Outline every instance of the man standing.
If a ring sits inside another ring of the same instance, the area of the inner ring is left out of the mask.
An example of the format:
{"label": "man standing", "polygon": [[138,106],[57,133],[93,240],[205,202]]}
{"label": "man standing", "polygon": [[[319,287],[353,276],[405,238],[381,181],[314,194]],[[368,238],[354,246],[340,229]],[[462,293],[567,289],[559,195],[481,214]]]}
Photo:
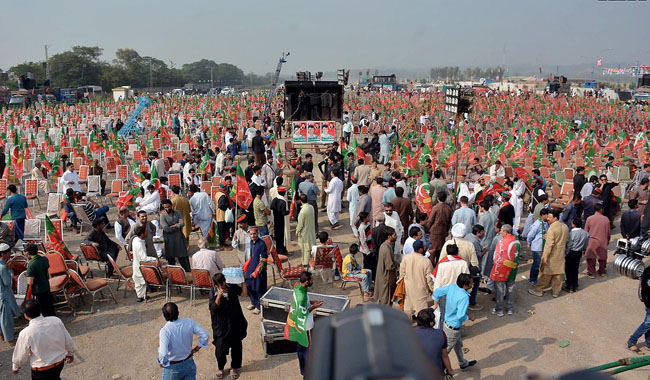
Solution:
{"label": "man standing", "polygon": [[[167,322],[161,329],[159,335],[158,362],[162,370],[162,379],[170,379],[174,380],[179,379],[196,380],[196,366],[192,356],[202,348],[207,348],[209,336],[208,332],[194,321],[188,318],[179,318],[179,313],[177,305],[171,301],[162,306],[162,312],[164,317]],[[194,334],[199,337],[198,344],[192,348]]]}
{"label": "man standing", "polygon": [[640,181],[640,185],[635,188],[630,195],[629,198],[631,200],[633,199],[638,201],[638,210],[639,214],[643,215],[645,208],[648,203],[649,198],[650,194],[648,188],[650,184],[650,179],[644,178]]}
{"label": "man standing", "polygon": [[264,195],[264,187],[256,186],[254,192],[255,190],[255,198],[253,202],[253,206],[255,222],[255,225],[257,228],[260,236],[268,236],[269,234],[268,223],[269,225],[268,217],[271,213],[271,210],[267,207],[265,203],[262,199]]}
{"label": "man standing", "polygon": [[636,353],[640,353],[637,343],[639,338],[644,335],[646,339],[645,346],[650,349],[650,267],[646,267],[640,279],[640,297],[639,297],[644,304],[645,308],[645,316],[644,320],[629,338],[625,345],[629,348],[628,349]]}
{"label": "man standing", "polygon": [[[442,177],[442,171],[438,169],[433,172],[434,179],[430,181],[431,190],[432,194],[438,194],[442,192],[446,194],[448,190],[447,185],[445,181]],[[438,202],[437,198],[433,200],[434,207]],[[445,199],[446,201],[446,196]]]}
{"label": "man standing", "polygon": [[318,220],[317,198],[320,192],[314,182],[314,175],[309,171],[306,175],[306,180],[300,183],[298,187],[299,192],[307,197],[305,204],[310,204],[313,208],[313,217],[314,229],[316,235],[319,231]]}
{"label": "man standing", "polygon": [[397,196],[391,202],[393,206],[394,211],[398,214],[401,224],[404,230],[402,236],[397,236],[401,239],[405,239],[407,232],[405,229],[410,225],[413,218],[413,210],[410,199],[404,197],[404,189],[401,187],[397,187],[395,190]]}
{"label": "man standing", "polygon": [[436,289],[433,294],[434,304],[433,309],[438,308],[440,298],[444,296],[445,300],[444,322],[443,331],[447,337],[447,350],[449,351],[453,348],[456,354],[461,370],[468,368],[477,364],[477,360],[468,361],[464,358],[463,351],[463,344],[461,334],[462,325],[466,320],[474,321],[474,316],[467,316],[467,311],[469,304],[469,294],[468,290],[473,287],[473,281],[469,274],[462,273],[458,275],[456,283],[441,287]]}
{"label": "man standing", "polygon": [[526,238],[533,256],[533,261],[529,275],[529,281],[533,286],[537,284],[542,253],[544,245],[544,237],[549,226],[546,221],[550,212],[548,209],[541,210],[539,219],[533,222],[527,234],[527,238]]}
{"label": "man standing", "polygon": [[452,216],[452,211],[450,206],[445,203],[447,196],[447,192],[446,191],[437,193],[438,203],[434,205],[426,225],[429,230],[432,254],[431,260],[433,265],[437,261],[446,238],[450,227]]}
{"label": "man standing", "polygon": [[214,197],[216,205],[215,214],[215,218],[217,225],[217,229],[219,241],[219,245],[221,249],[226,250],[230,250],[231,248],[225,246],[226,237],[228,228],[225,219],[225,215],[227,210],[231,207],[231,203],[229,198],[226,194],[225,186],[224,181],[220,182],[218,190]]}
{"label": "man standing", "polygon": [[242,287],[237,284],[233,284],[227,283],[226,278],[223,274],[219,273],[212,277],[216,288],[210,289],[209,302],[209,307],[211,318],[211,324],[213,332],[213,343],[215,346],[215,354],[218,366],[217,378],[223,378],[228,351],[231,351],[231,369],[230,373],[231,379],[237,379],[241,368],[242,358],[242,340],[246,337],[248,324],[243,314],[239,300],[239,296],[242,295]]}
{"label": "man standing", "polygon": [[[104,170],[100,163],[98,159],[95,159],[92,166],[89,167],[88,175],[99,176],[100,180],[100,187],[101,195],[105,193],[106,184],[106,180],[103,178]],[[162,165],[163,172],[158,172],[159,176],[165,176],[164,165],[159,158],[158,160]],[[157,152],[153,152],[156,154],[157,156]]]}
{"label": "man standing", "polygon": [[59,379],[65,363],[73,363],[75,350],[72,339],[61,320],[54,316],[45,315],[41,316],[41,306],[37,300],[31,299],[25,299],[21,306],[21,311],[25,319],[29,321],[29,325],[20,332],[12,357],[12,368],[14,374],[18,374],[22,366],[30,361],[32,379]]}
{"label": "man standing", "polygon": [[384,206],[384,214],[385,222],[386,226],[390,227],[394,229],[398,237],[394,244],[394,254],[399,255],[396,259],[398,264],[401,259],[402,251],[402,245],[401,240],[404,233],[404,229],[398,214],[394,212],[394,208],[392,202],[387,202]]}
{"label": "man standing", "polygon": [[383,196],[387,189],[383,185],[383,179],[380,177],[376,177],[376,184],[371,187],[369,191],[370,196],[372,201],[372,206],[371,221],[376,221],[379,216],[383,214],[384,208],[383,200]]}
{"label": "man standing", "polygon": [[249,310],[253,310],[253,314],[260,314],[260,299],[267,290],[267,274],[266,267],[268,254],[266,244],[262,240],[258,238],[258,227],[250,227],[248,231],[251,241],[250,246],[250,255],[248,259],[245,274],[245,281],[248,295],[252,303],[246,307]]}
{"label": "man standing", "polygon": [[641,215],[637,209],[637,199],[630,199],[628,202],[629,209],[621,215],[620,228],[622,237],[626,239],[630,239],[635,237],[640,236],[641,232]]}
{"label": "man standing", "polygon": [[298,221],[296,229],[296,233],[298,237],[298,241],[301,248],[302,258],[301,262],[304,267],[307,268],[309,264],[309,260],[312,246],[316,244],[316,232],[313,227],[314,225],[313,220],[315,216],[315,207],[307,201],[307,197],[305,194],[301,194],[299,198],[300,210],[298,217]]}
{"label": "man standing", "polygon": [[328,194],[327,211],[328,218],[330,222],[330,227],[333,229],[337,229],[342,225],[338,222],[341,209],[341,200],[343,189],[343,184],[339,176],[339,169],[330,170],[330,179],[329,184],[325,192]]}
{"label": "man standing", "polygon": [[204,238],[200,238],[197,243],[199,250],[193,254],[192,259],[192,268],[197,269],[205,269],[209,271],[211,277],[218,273],[222,273],[222,271],[225,267],[219,255],[216,251],[209,249],[207,240]]}
{"label": "man standing", "polygon": [[172,192],[175,194],[171,200],[172,208],[180,213],[184,222],[183,226],[182,231],[185,241],[186,249],[190,248],[189,247],[189,238],[192,230],[191,221],[191,206],[189,200],[180,194],[181,190],[179,186],[175,185],[176,186],[172,186]]}
{"label": "man standing", "polygon": [[541,274],[536,285],[527,291],[531,294],[539,297],[543,297],[543,292],[551,285],[554,299],[560,296],[565,266],[565,259],[566,247],[569,237],[568,227],[563,223],[559,222],[560,210],[553,209],[549,214],[547,218],[549,226],[543,247],[542,261],[540,270]]}
{"label": "man standing", "polygon": [[602,201],[600,199],[601,190],[598,188],[594,188],[591,194],[587,196],[582,199],[583,212],[583,216],[585,221],[591,216],[595,213],[594,208],[596,204],[602,204]]}
{"label": "man standing", "polygon": [[498,242],[494,253],[492,270],[489,278],[494,282],[496,293],[496,306],[492,313],[500,317],[504,315],[503,309],[504,305],[504,297],[506,302],[505,305],[507,314],[511,316],[514,312],[514,287],[516,278],[519,252],[519,242],[513,234],[513,230],[512,226],[505,224],[501,228],[502,239]]}
{"label": "man standing", "polygon": [[162,201],[163,212],[160,215],[160,222],[163,233],[163,237],[165,249],[165,257],[170,265],[175,265],[177,259],[186,272],[191,272],[189,260],[189,254],[186,247],[183,235],[181,231],[185,224],[184,220],[179,211],[173,209],[171,201],[166,199]]}
{"label": "man standing", "polygon": [[48,274],[49,264],[48,259],[44,256],[39,255],[37,246],[33,244],[27,244],[25,247],[25,253],[29,261],[27,266],[26,275],[28,285],[31,287],[32,293],[40,305],[40,309],[45,317],[56,315],[54,309],[53,298],[50,292],[49,273]]}
{"label": "man standing", "polygon": [[515,209],[513,205],[509,201],[511,197],[511,194],[507,192],[503,192],[501,195],[504,201],[499,211],[498,216],[498,220],[502,222],[504,225],[507,224],[512,226],[514,222],[515,214]]}
{"label": "man standing", "polygon": [[322,306],[324,301],[310,301],[307,289],[313,285],[312,273],[303,270],[300,277],[299,282],[295,284],[290,308],[286,323],[285,334],[286,339],[297,343],[297,353],[301,375],[304,377],[308,353],[308,349],[311,339],[310,331],[314,325],[313,310]]}
{"label": "man standing", "polygon": [[274,228],[274,240],[278,254],[285,255],[287,254],[287,249],[289,233],[289,210],[287,206],[287,201],[285,196],[287,188],[283,186],[277,187],[277,194],[271,202],[271,210],[273,214]]}
{"label": "man standing", "polygon": [[12,274],[7,266],[7,262],[11,256],[11,247],[4,243],[0,243],[0,341],[5,340],[10,346],[14,344],[14,317],[21,316],[15,298],[12,287]]}
{"label": "man standing", "polygon": [[133,270],[133,274],[132,277],[137,298],[137,302],[141,302],[145,300],[146,292],[146,282],[140,270],[140,266],[142,262],[151,262],[155,263],[155,260],[147,255],[146,246],[146,239],[149,233],[149,232],[145,226],[140,225],[133,228],[132,252],[133,258],[132,266]]}
{"label": "man standing", "polygon": [[576,173],[573,178],[574,188],[574,194],[580,194],[582,189],[586,183],[588,181],[587,180],[584,174],[585,174],[585,168],[582,166],[578,166],[576,169]]}
{"label": "man standing", "polygon": [[606,275],[607,253],[607,248],[610,241],[611,235],[609,219],[604,214],[604,207],[598,203],[594,208],[596,213],[586,220],[585,230],[589,235],[589,243],[586,252],[587,270],[589,278],[594,279],[596,274],[596,261],[598,261],[598,274],[602,276]]}
{"label": "man standing", "polygon": [[365,186],[359,186],[358,188],[359,194],[359,198],[354,210],[355,212],[354,219],[353,223],[356,224],[359,219],[359,214],[362,212],[366,212],[370,217],[370,222],[372,225],[373,202],[371,197],[368,193],[369,189]]}
{"label": "man standing", "polygon": [[24,238],[24,232],[26,215],[25,210],[28,206],[27,201],[25,196],[17,193],[17,186],[11,183],[7,188],[9,192],[9,196],[6,201],[5,206],[0,217],[3,217],[10,211],[11,218],[14,222],[15,242]]}
{"label": "man standing", "polygon": [[370,167],[365,164],[365,160],[359,158],[358,165],[354,171],[354,176],[357,180],[357,184],[360,186],[367,186],[369,187],[372,181],[372,171]]}
{"label": "man standing", "polygon": [[394,257],[394,246],[397,239],[396,231],[390,227],[386,227],[385,234],[387,238],[383,243],[379,249],[377,271],[375,287],[375,295],[378,303],[390,306],[392,297],[396,287],[397,277],[396,271],[398,267]]}
{"label": "man standing", "polygon": [[154,223],[148,221],[148,216],[146,212],[141,210],[137,215],[138,219],[131,229],[126,237],[127,244],[131,247],[133,237],[138,236],[135,232],[135,228],[139,226],[143,226],[147,231],[146,239],[145,240],[146,254],[147,256],[155,259],[159,256],[157,251],[156,246],[153,241],[154,236],[159,235],[158,230]]}
{"label": "man standing", "polygon": [[85,245],[91,245],[95,247],[99,255],[106,264],[106,274],[107,278],[112,277],[114,269],[113,266],[108,263],[108,256],[112,257],[114,261],[117,261],[117,257],[121,247],[107,236],[104,230],[105,225],[103,219],[95,219],[92,223],[93,230],[88,234],[84,241]]}
{"label": "man standing", "polygon": [[572,227],[572,220],[578,217],[582,202],[580,194],[574,194],[572,200],[565,208],[563,212],[561,217],[561,221],[567,225],[567,227]]}
{"label": "man standing", "polygon": [[352,232],[355,238],[359,237],[358,236],[358,232],[355,223],[355,218],[357,214],[356,210],[359,199],[360,198],[359,189],[356,178],[353,176],[350,178],[351,186],[347,189],[346,198],[348,202],[349,216],[350,221],[349,222]]}
{"label": "man standing", "polygon": [[478,221],[479,225],[483,226],[485,232],[481,240],[481,246],[484,253],[489,247],[496,233],[494,226],[497,221],[497,216],[493,213],[489,212],[490,205],[486,200],[482,200],[479,205],[480,209]]}
{"label": "man standing", "polygon": [[62,192],[65,192],[68,188],[72,188],[76,192],[80,192],[81,188],[79,182],[79,178],[78,174],[74,170],[74,164],[70,162],[66,164],[66,170],[62,176],[59,181]]}
{"label": "man standing", "polygon": [[391,178],[388,181],[388,187],[387,187],[385,192],[383,193],[381,203],[384,205],[390,202],[396,197],[396,193],[395,190],[397,182],[395,179]]}
{"label": "man standing", "polygon": [[430,260],[424,256],[425,252],[425,248],[422,240],[418,240],[413,243],[413,253],[404,256],[401,262],[399,271],[400,275],[404,280],[405,292],[404,310],[408,316],[416,315],[419,311],[428,307],[428,301],[434,290],[434,283],[431,275],[433,268]]}
{"label": "man standing", "polygon": [[459,200],[461,207],[454,212],[451,220],[451,224],[454,225],[458,223],[464,224],[466,228],[465,234],[468,234],[472,232],[472,228],[476,223],[476,217],[474,211],[468,207],[469,201],[466,196],[461,196]]}
{"label": "man standing", "polygon": [[254,154],[255,160],[257,166],[262,167],[266,162],[264,154],[265,150],[264,139],[261,134],[261,130],[256,130],[255,135],[252,139],[252,150]]}
{"label": "man standing", "polygon": [[188,193],[192,217],[192,224],[200,227],[204,238],[208,235],[213,219],[212,215],[215,213],[215,208],[214,203],[208,194],[199,190],[198,186],[194,185],[190,186]]}

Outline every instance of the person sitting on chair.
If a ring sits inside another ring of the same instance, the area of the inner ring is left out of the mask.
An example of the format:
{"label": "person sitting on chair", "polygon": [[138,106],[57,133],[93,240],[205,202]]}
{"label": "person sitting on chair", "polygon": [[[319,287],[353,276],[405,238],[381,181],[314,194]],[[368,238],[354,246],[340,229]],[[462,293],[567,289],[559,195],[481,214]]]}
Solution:
{"label": "person sitting on chair", "polygon": [[[121,249],[120,245],[111,240],[106,234],[104,230],[104,222],[101,218],[97,218],[92,223],[93,229],[84,240],[84,244],[94,246],[102,259],[102,261],[107,262],[109,254],[116,262],[120,248]],[[106,273],[107,277],[112,277],[114,269],[112,265],[106,265]]]}

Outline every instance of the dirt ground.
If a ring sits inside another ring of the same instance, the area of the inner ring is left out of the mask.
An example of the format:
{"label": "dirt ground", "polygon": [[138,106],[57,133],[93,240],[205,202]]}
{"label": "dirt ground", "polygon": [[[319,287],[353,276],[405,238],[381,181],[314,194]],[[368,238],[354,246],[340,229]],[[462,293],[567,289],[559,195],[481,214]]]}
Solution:
{"label": "dirt ground", "polygon": [[[521,277],[528,276],[530,252],[522,248],[523,256],[516,285],[515,312],[513,316],[496,317],[489,312],[493,304],[490,296],[479,293],[478,302],[486,307],[482,311],[472,312],[477,321],[466,323],[463,332],[464,345],[469,351],[465,358],[478,361],[477,365],[466,371],[457,370],[457,379],[519,379],[523,374],[537,372],[556,375],[569,370],[594,366],[633,355],[623,346],[626,340],[644,318],[644,307],[637,297],[637,281],[620,276],[612,271],[613,256],[609,256],[608,275],[594,280],[586,278],[584,260],[581,270],[579,291],[573,294],[564,293],[554,300],[549,292],[541,299],[527,294],[528,282]],[[116,294],[118,305],[109,298],[97,300],[93,314],[89,315],[89,298],[85,296],[86,304],[77,306],[82,312],[75,317],[65,308],[58,312],[73,338],[77,352],[74,363],[66,366],[61,377],[65,379],[160,379],[161,370],[156,362],[159,330],[165,323],[160,310],[164,302],[163,292],[153,293],[149,303],[137,303],[134,291],[127,291],[126,299],[121,289]],[[295,354],[264,358],[260,335],[260,316],[244,310],[249,326],[244,345],[242,379],[300,379],[297,358]],[[174,289],[171,299],[179,305],[181,317],[191,317],[211,333],[207,296],[197,295],[198,300],[194,307],[190,306],[188,290],[179,295]],[[195,354],[198,379],[215,379],[216,366],[213,345]],[[344,290],[340,290],[340,283],[326,284],[316,275],[313,292],[350,296],[352,307],[362,302],[358,288],[349,286]],[[0,342],[0,379],[29,379],[29,369],[25,367],[18,376],[11,375],[11,348]],[[342,248],[342,253],[347,255],[347,247],[354,242],[349,226],[349,216],[345,208],[341,220],[344,227],[336,231],[325,228]],[[71,251],[78,252],[82,235],[66,230],[64,238]],[[650,369],[642,368],[618,375],[619,379],[649,379]],[[291,262],[294,266],[299,262],[299,252],[292,224]],[[219,253],[227,267],[237,265],[237,258],[233,250]],[[328,225],[326,213],[318,212],[321,226]],[[128,265],[123,250],[118,259],[118,265]],[[617,221],[610,249],[619,236]],[[191,251],[196,251],[196,236],[192,235]],[[114,206],[108,216],[113,222],[116,217]],[[453,368],[458,369],[455,354],[451,354]],[[565,339],[571,343],[565,348],[558,347]],[[273,285],[273,277],[269,269],[269,287]],[[104,275],[94,267],[95,276]],[[241,298],[242,305],[247,305],[249,300]],[[116,280],[110,285],[115,291]],[[106,232],[113,237],[113,229]]]}

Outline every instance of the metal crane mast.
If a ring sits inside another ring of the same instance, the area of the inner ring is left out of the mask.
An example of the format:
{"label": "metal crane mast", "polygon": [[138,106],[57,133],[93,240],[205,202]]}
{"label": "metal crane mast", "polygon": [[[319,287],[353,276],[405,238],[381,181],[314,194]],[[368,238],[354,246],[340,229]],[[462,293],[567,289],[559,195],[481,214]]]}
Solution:
{"label": "metal crane mast", "polygon": [[287,62],[286,58],[291,54],[289,52],[285,53],[283,52],[278,62],[275,73],[273,77],[271,88],[269,92],[264,110],[263,118],[270,114],[271,105],[276,91],[277,84],[280,74],[283,63]]}

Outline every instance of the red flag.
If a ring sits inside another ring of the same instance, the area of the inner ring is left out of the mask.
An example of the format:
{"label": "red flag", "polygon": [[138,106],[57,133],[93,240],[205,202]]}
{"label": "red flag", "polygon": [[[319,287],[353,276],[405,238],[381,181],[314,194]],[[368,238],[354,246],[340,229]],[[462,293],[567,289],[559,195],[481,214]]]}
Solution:
{"label": "red flag", "polygon": [[243,171],[241,168],[239,161],[237,164],[237,173],[235,185],[235,195],[234,200],[241,208],[246,209],[248,208],[253,199],[247,182]]}

